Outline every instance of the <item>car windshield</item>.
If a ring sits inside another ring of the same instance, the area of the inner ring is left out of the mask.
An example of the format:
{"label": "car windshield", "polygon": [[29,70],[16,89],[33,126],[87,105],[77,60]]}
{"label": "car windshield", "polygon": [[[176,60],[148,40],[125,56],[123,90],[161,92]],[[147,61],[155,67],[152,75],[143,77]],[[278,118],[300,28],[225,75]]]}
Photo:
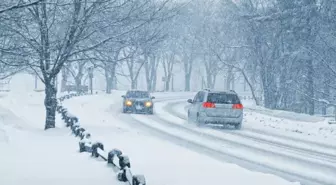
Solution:
{"label": "car windshield", "polygon": [[149,93],[145,91],[129,91],[126,93],[126,97],[131,98],[149,98]]}
{"label": "car windshield", "polygon": [[220,93],[209,93],[207,100],[207,102],[222,104],[240,104],[240,101],[238,96],[234,94]]}

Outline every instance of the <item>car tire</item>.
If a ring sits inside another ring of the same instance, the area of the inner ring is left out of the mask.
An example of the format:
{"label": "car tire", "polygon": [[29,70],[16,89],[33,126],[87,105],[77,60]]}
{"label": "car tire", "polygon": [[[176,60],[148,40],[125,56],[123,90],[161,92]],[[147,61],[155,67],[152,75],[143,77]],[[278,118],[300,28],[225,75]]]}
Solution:
{"label": "car tire", "polygon": [[197,112],[196,125],[197,127],[201,127],[205,124],[199,119],[199,114]]}
{"label": "car tire", "polygon": [[122,112],[125,113],[127,112],[125,108],[124,107]]}
{"label": "car tire", "polygon": [[240,124],[235,124],[234,126],[236,130],[240,130],[242,127],[242,123],[238,123]]}
{"label": "car tire", "polygon": [[148,111],[148,114],[153,115],[154,112],[152,108],[151,110]]}

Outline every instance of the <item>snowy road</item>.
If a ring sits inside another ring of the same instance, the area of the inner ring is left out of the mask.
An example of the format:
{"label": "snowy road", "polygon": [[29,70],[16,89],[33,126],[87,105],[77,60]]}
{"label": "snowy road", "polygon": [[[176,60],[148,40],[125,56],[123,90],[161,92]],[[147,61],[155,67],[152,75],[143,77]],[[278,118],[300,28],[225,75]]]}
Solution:
{"label": "snowy road", "polygon": [[[218,130],[203,128],[202,129],[196,128],[192,125],[188,125],[186,121],[186,113],[176,106],[186,105],[184,103],[176,102],[159,104],[156,107],[158,112],[154,118],[145,118],[141,115],[134,115],[135,118],[145,124],[153,127],[153,122],[161,127],[155,129],[161,129],[167,132],[185,136],[187,134],[181,134],[177,132],[182,130],[187,133],[195,137],[202,137],[202,141],[209,147],[212,142],[216,148],[236,159],[230,161],[243,166],[260,171],[271,172],[281,176],[307,184],[335,184],[336,180],[334,175],[336,172],[336,150],[335,146],[330,146],[325,144],[309,141],[299,140],[296,138],[282,137],[278,135],[270,135],[269,133],[259,130],[246,128],[242,131]],[[201,143],[194,139],[193,142]],[[248,161],[245,164],[240,161]]]}
{"label": "snowy road", "polygon": [[[149,184],[163,185],[168,184],[180,185],[191,184],[197,185],[206,184],[217,184],[223,180],[233,185],[262,184],[276,184],[281,185],[290,183],[276,176],[267,174],[254,172],[241,168],[234,164],[224,163],[231,158],[227,153],[230,149],[225,147],[227,151],[223,151],[216,145],[223,145],[220,140],[216,143],[212,140],[193,135],[184,130],[174,130],[175,134],[170,132],[171,128],[167,127],[163,121],[157,122],[151,119],[157,119],[156,115],[143,115],[125,114],[121,113],[121,98],[117,96],[113,98],[103,95],[101,97],[97,96],[75,98],[66,102],[65,105],[74,114],[79,116],[81,124],[98,140],[103,142],[108,151],[112,147],[118,147],[130,156],[133,170],[137,173],[141,173],[145,174]],[[157,96],[156,105],[171,98]],[[156,128],[163,126],[165,130]],[[234,162],[237,161],[236,157]]]}
{"label": "snowy road", "polygon": [[[330,185],[335,184],[336,180],[334,175],[336,171],[336,163],[335,146],[328,146],[325,144],[294,138],[288,136],[272,135],[262,130],[245,128],[241,131],[226,130],[209,128],[198,128],[192,125],[188,125],[185,120],[185,116],[184,105],[179,102],[176,103],[176,98],[169,98],[161,97],[156,100],[155,110],[157,112],[153,115],[121,114],[121,103],[118,98],[113,104],[101,101],[99,106],[105,106],[105,112],[109,113],[118,120],[139,131],[145,131],[152,136],[167,140],[196,152],[201,153],[220,161],[233,163],[242,166],[251,170],[275,174],[290,180],[298,181],[305,185]],[[98,134],[106,136],[106,134],[102,134]],[[185,101],[185,96],[182,101]]]}

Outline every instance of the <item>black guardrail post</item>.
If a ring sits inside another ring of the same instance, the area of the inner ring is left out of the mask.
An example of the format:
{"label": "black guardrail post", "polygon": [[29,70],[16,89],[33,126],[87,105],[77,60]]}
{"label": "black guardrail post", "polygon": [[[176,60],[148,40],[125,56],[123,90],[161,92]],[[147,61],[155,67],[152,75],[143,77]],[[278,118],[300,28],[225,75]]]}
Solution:
{"label": "black guardrail post", "polygon": [[117,177],[119,181],[129,182],[132,185],[146,185],[146,181],[144,175],[132,175],[131,168],[130,160],[127,155],[123,155],[122,151],[116,148],[112,150],[107,154],[104,151],[104,147],[103,143],[99,142],[92,143],[91,138],[91,134],[82,127],[80,126],[78,117],[74,116],[63,106],[61,104],[64,100],[79,96],[87,95],[89,92],[80,92],[78,93],[68,94],[58,98],[58,101],[56,109],[59,114],[61,114],[62,119],[66,124],[67,127],[70,127],[72,134],[76,137],[80,137],[79,146],[79,152],[90,152],[92,157],[98,158],[99,156],[105,160],[109,164],[111,164],[116,167],[118,166],[114,163],[114,159],[117,157],[119,164],[118,164],[120,168],[118,174],[117,172]]}

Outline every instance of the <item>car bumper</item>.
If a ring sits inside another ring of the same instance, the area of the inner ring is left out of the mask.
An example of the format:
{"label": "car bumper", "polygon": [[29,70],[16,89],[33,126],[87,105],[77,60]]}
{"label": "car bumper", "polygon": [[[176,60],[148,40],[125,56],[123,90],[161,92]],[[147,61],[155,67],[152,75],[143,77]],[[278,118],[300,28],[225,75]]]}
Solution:
{"label": "car bumper", "polygon": [[200,121],[204,123],[213,124],[226,124],[237,125],[241,123],[242,123],[243,116],[235,118],[227,117],[212,117],[204,116],[200,116],[199,118],[199,122]]}
{"label": "car bumper", "polygon": [[125,106],[124,109],[125,111],[130,112],[143,113],[147,113],[152,111],[153,110],[153,106],[149,107],[144,107],[141,109],[136,109],[136,107],[134,106]]}

